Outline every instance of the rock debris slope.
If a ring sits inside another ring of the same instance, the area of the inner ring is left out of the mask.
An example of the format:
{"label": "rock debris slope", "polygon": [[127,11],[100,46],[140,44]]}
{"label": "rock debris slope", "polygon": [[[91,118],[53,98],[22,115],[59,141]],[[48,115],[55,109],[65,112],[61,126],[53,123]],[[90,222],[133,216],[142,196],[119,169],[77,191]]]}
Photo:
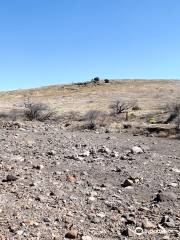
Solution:
{"label": "rock debris slope", "polygon": [[126,133],[105,133],[101,134],[93,132],[69,132],[61,129],[60,125],[51,125],[40,123],[22,123],[13,128],[0,128],[0,235],[2,240],[19,239],[82,239],[86,240],[109,239],[180,239],[180,145],[178,140],[172,140],[139,136],[133,136]]}

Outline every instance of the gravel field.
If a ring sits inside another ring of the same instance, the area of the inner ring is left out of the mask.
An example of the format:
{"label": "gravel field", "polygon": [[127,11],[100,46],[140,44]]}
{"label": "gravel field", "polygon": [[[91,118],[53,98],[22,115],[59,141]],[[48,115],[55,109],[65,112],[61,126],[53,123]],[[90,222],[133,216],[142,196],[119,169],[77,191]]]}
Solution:
{"label": "gravel field", "polygon": [[65,131],[57,124],[33,123],[24,123],[14,123],[0,128],[0,235],[0,240],[23,239],[80,239],[85,240],[112,239],[180,239],[180,144],[179,140],[140,136],[136,136],[126,133],[75,132]]}

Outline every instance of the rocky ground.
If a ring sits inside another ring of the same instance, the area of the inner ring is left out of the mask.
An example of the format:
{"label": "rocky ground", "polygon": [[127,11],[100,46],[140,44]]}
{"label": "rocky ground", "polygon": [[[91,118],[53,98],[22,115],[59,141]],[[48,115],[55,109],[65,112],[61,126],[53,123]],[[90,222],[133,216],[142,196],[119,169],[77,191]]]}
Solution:
{"label": "rocky ground", "polygon": [[77,132],[64,131],[58,124],[47,124],[31,122],[1,126],[0,133],[0,239],[4,240],[19,239],[80,239],[84,240],[117,239],[180,239],[180,194],[179,190],[180,184],[180,140],[131,135],[127,133],[119,133]]}

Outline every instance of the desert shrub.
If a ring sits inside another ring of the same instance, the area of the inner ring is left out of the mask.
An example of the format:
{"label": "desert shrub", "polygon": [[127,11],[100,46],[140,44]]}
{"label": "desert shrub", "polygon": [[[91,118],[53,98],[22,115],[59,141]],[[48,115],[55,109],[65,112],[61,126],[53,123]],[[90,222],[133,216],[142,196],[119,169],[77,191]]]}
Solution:
{"label": "desert shrub", "polygon": [[154,116],[153,116],[149,118],[148,121],[150,124],[156,124],[156,120]]}
{"label": "desert shrub", "polygon": [[76,111],[70,111],[66,113],[64,117],[65,119],[73,121],[79,121],[81,119],[81,115],[80,112]]}
{"label": "desert shrub", "polygon": [[100,78],[98,77],[96,77],[92,80],[95,82],[99,82],[100,80]]}
{"label": "desert shrub", "polygon": [[24,112],[21,110],[13,110],[15,109],[12,110],[8,112],[0,112],[0,118],[6,120],[16,121],[18,119],[23,119],[24,117]]}
{"label": "desert shrub", "polygon": [[179,118],[180,116],[180,103],[172,103],[167,106],[166,107],[166,111],[170,114],[167,120],[166,119],[166,123],[169,123]]}
{"label": "desert shrub", "polygon": [[137,111],[142,110],[140,106],[137,104],[135,104],[132,108],[133,111]]}
{"label": "desert shrub", "polygon": [[88,85],[90,82],[86,81],[87,82],[78,82],[73,84],[73,85],[84,86]]}
{"label": "desert shrub", "polygon": [[131,114],[128,114],[127,118],[130,120],[135,119],[137,116],[133,113],[129,113]]}
{"label": "desert shrub", "polygon": [[173,103],[167,106],[170,112],[177,114],[180,114],[180,103]]}
{"label": "desert shrub", "polygon": [[9,115],[10,120],[15,121],[19,119],[24,119],[25,113],[24,115],[24,111],[15,109],[13,110],[11,110],[8,115]]}
{"label": "desert shrub", "polygon": [[132,108],[132,103],[128,103],[121,100],[118,100],[114,101],[114,102],[110,104],[109,108],[111,109],[113,114],[115,115],[119,115],[123,113],[128,111],[128,110]]}
{"label": "desert shrub", "polygon": [[106,114],[103,112],[96,110],[91,110],[87,112],[84,117],[84,120],[87,121],[87,128],[90,129],[96,129],[97,127],[97,125],[101,125],[102,127],[104,120]]}
{"label": "desert shrub", "polygon": [[106,83],[109,83],[111,81],[108,79],[104,79],[105,84]]}
{"label": "desert shrub", "polygon": [[176,129],[179,134],[180,132],[180,117],[179,115],[176,121]]}
{"label": "desert shrub", "polygon": [[4,119],[8,118],[8,113],[2,112],[0,112],[0,118],[2,119]]}
{"label": "desert shrub", "polygon": [[43,121],[55,119],[55,117],[56,113],[52,110],[51,109],[47,104],[41,103],[34,103],[29,101],[24,104],[25,110],[25,115],[26,119],[30,120],[30,121],[34,120]]}
{"label": "desert shrub", "polygon": [[91,82],[95,84],[98,84],[100,82],[100,78],[98,77],[96,77],[92,79]]}

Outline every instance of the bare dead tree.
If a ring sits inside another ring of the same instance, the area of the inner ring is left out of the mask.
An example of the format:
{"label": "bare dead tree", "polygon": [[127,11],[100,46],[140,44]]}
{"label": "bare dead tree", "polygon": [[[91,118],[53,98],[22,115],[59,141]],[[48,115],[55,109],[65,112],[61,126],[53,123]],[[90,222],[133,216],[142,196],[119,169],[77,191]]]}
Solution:
{"label": "bare dead tree", "polygon": [[115,115],[118,115],[122,113],[126,112],[130,109],[132,108],[133,104],[131,103],[127,103],[121,100],[117,100],[115,101],[111,104],[110,104],[109,108],[112,110]]}
{"label": "bare dead tree", "polygon": [[43,103],[36,103],[32,102],[28,99],[24,104],[25,110],[25,117],[29,120],[31,121],[34,120],[42,121],[49,120],[56,115],[55,111],[52,111],[48,105]]}

